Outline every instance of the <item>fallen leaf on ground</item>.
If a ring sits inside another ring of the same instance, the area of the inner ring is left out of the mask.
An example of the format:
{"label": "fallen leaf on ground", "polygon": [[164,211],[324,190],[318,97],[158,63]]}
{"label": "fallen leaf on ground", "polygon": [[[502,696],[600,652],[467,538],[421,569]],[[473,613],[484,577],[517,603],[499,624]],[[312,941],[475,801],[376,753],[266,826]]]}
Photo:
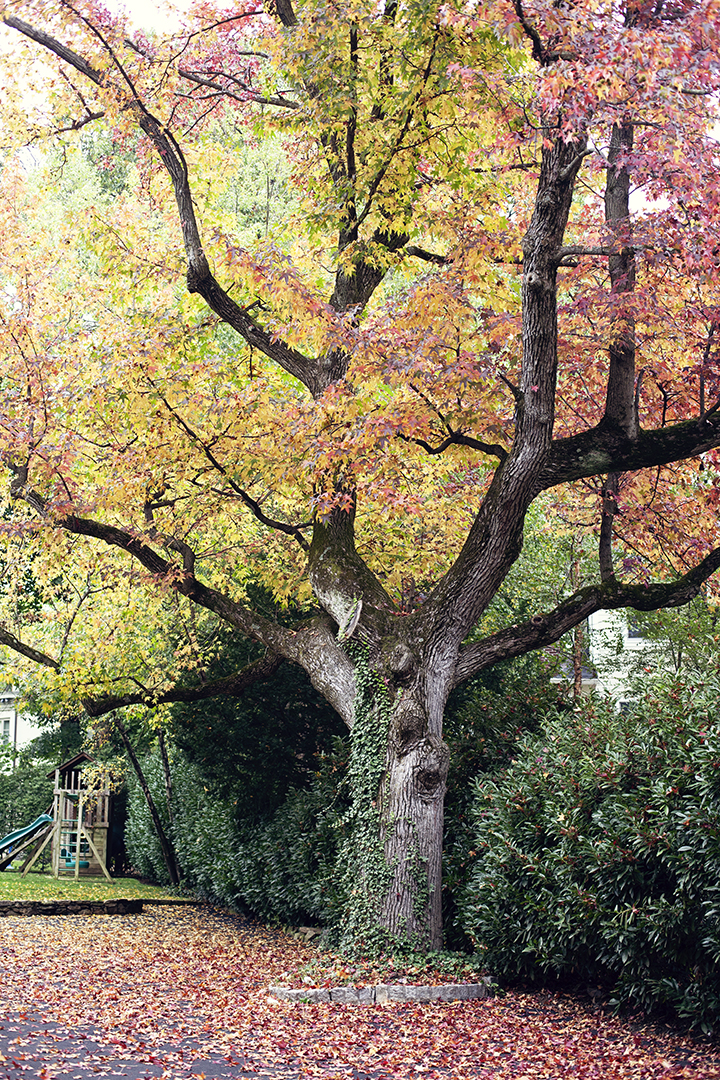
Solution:
{"label": "fallen leaf on ground", "polygon": [[[427,1004],[399,1003],[375,1007],[332,1004],[290,1004],[271,1000],[267,990],[312,961],[320,979],[324,955],[284,934],[211,909],[163,908],[135,916],[4,917],[0,925],[0,1074],[3,1080],[71,1080],[102,1076],[165,1080],[222,1080],[249,1077],[373,1080],[415,1077],[461,1080],[557,1080],[568,1076],[583,1080],[720,1080],[720,1051],[688,1036],[603,1015],[579,999],[560,994],[512,992],[496,999]],[[327,973],[338,960],[327,954]]]}

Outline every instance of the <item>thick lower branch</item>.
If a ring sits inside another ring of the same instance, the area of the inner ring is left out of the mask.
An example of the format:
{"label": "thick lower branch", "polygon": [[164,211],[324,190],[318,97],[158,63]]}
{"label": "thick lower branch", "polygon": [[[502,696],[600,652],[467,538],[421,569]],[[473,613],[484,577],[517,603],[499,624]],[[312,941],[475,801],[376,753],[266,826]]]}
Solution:
{"label": "thick lower branch", "polygon": [[563,635],[596,611],[629,608],[641,611],[653,611],[661,608],[682,606],[698,595],[704,583],[720,566],[720,548],[716,548],[695,567],[673,582],[648,585],[625,585],[612,581],[583,588],[550,612],[538,614],[525,623],[507,628],[483,640],[466,646],[461,650],[455,672],[454,686],[480,671],[496,663],[554,643]]}
{"label": "thick lower branch", "polygon": [[[347,510],[336,508],[323,520],[316,520],[309,558],[309,575],[314,593],[325,610],[341,628],[347,625],[354,615],[358,601],[362,599],[363,607],[362,627],[367,632],[371,631],[377,638],[384,630],[385,617],[395,611],[395,605],[375,575],[356,551],[354,537],[354,494],[349,492],[353,505]],[[378,623],[383,624],[379,630]]]}
{"label": "thick lower branch", "polygon": [[225,678],[197,686],[189,687],[175,687],[170,690],[158,693],[148,689],[117,695],[86,696],[81,700],[86,712],[93,717],[98,717],[119,708],[136,704],[141,704],[152,707],[162,704],[179,702],[188,703],[220,697],[228,697],[241,696],[246,689],[257,682],[264,681],[272,677],[282,662],[282,658],[273,653],[247,666],[239,672]]}
{"label": "thick lower branch", "polygon": [[635,439],[628,439],[604,427],[597,427],[586,432],[553,442],[549,456],[540,476],[538,491],[548,489],[563,483],[614,472],[630,472],[664,465],[696,457],[720,445],[720,411],[716,405],[700,419],[689,420],[650,431],[640,431]]}

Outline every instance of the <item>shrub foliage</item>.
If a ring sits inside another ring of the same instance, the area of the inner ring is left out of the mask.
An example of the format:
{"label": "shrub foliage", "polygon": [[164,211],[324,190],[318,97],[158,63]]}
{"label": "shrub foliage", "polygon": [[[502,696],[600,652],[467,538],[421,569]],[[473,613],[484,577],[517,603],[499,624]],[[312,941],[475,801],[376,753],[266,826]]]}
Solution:
{"label": "shrub foliage", "polygon": [[[310,921],[328,926],[336,924],[342,904],[335,868],[347,805],[338,779],[345,772],[347,749],[339,739],[333,752],[322,756],[310,787],[292,790],[269,818],[258,822],[253,814],[244,818],[239,802],[210,783],[199,765],[178,754],[173,763],[174,825],[169,825],[160,757],[148,756],[143,764],[145,775],[175,845],[185,884],[204,896],[251,912],[267,920],[295,924]],[[125,843],[133,866],[149,879],[166,882],[167,874],[148,810],[134,780],[130,778],[131,793]]]}
{"label": "shrub foliage", "polygon": [[720,1005],[720,732],[717,720],[718,683],[697,686],[669,685],[647,694],[632,713],[624,715],[596,699],[547,718],[541,735],[525,737],[511,766],[497,777],[481,776],[476,782],[472,812],[474,863],[459,904],[462,925],[492,971],[510,979],[570,976],[611,986],[616,1001],[644,1008],[667,1006],[709,1030]]}

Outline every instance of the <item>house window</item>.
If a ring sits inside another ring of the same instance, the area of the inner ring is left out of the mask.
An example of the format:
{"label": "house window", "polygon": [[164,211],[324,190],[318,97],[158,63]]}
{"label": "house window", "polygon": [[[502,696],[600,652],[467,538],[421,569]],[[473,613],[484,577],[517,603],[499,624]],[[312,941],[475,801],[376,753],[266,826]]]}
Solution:
{"label": "house window", "polygon": [[2,728],[2,740],[10,742],[10,719],[4,719],[0,721]]}
{"label": "house window", "polygon": [[634,619],[628,622],[627,633],[627,637],[636,639],[645,637],[643,631]]}

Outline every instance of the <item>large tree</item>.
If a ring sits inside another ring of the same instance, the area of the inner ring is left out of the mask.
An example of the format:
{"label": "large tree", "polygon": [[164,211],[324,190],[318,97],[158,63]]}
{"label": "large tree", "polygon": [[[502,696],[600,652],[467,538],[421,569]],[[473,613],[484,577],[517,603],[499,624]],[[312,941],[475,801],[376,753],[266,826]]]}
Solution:
{"label": "large tree", "polygon": [[[719,11],[711,0],[444,3],[276,1],[267,6],[195,4],[182,32],[165,43],[132,30],[89,0],[5,4],[3,19],[23,47],[3,54],[8,94],[4,131],[19,141],[60,140],[66,211],[40,223],[27,157],[6,157],[3,217],[3,458],[9,478],[7,573],[25,562],[65,611],[54,652],[48,645],[47,602],[30,626],[6,623],[1,641],[73,685],[96,713],[131,702],[236,692],[284,659],[298,663],[356,734],[357,895],[365,913],[351,925],[439,947],[441,841],[448,752],[442,736],[443,709],[452,688],[495,662],[550,644],[599,608],[653,609],[687,603],[720,564],[714,508],[720,405],[717,367],[719,176],[717,133]],[[476,628],[521,552],[525,517],[536,500],[573,506],[598,534],[596,580],[522,622],[478,633]],[[241,230],[234,212],[247,141],[263,143],[272,129],[284,141],[293,176],[284,229]],[[267,657],[217,686],[207,682],[198,650],[204,621],[195,608],[265,645]],[[135,158],[138,172],[103,203],[72,185],[72,147],[91,124],[109,131],[102,169]],[[316,614],[292,627],[252,605],[242,584],[253,577],[316,603]],[[44,149],[37,168],[60,171],[61,162]],[[111,583],[115,617],[97,606]],[[182,236],[188,297],[179,292]],[[112,624],[106,635],[92,621],[101,609]]]}

